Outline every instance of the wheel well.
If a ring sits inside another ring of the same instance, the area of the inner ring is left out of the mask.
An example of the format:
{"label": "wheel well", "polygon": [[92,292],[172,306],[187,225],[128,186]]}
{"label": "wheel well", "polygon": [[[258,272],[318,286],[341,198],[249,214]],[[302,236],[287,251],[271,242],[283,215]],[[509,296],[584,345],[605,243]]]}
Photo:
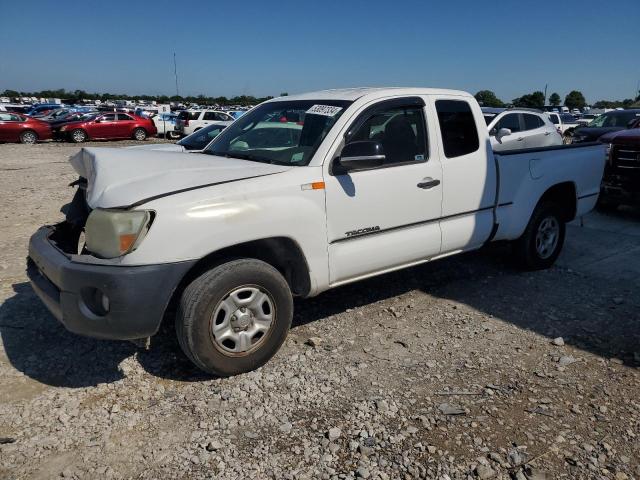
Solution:
{"label": "wheel well", "polygon": [[569,222],[575,218],[577,207],[576,186],[571,182],[565,182],[553,186],[546,191],[542,196],[538,204],[545,202],[552,202],[561,207],[563,214],[562,218],[565,222]]}
{"label": "wheel well", "polygon": [[261,260],[269,264],[278,270],[286,280],[293,294],[297,296],[306,296],[311,288],[309,269],[304,254],[296,242],[287,237],[274,237],[247,242],[222,249],[211,253],[197,261],[184,276],[174,292],[168,309],[174,307],[179,300],[184,289],[197,277],[216,266],[233,259],[242,258],[251,258]]}

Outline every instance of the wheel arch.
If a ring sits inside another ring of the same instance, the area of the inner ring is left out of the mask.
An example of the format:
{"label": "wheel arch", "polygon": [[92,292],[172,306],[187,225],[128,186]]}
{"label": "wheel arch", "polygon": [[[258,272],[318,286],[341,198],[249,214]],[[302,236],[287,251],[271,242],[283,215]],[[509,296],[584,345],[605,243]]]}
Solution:
{"label": "wheel arch", "polygon": [[240,258],[251,258],[263,261],[274,267],[282,274],[294,295],[305,297],[310,293],[312,285],[309,266],[302,250],[296,241],[288,237],[270,237],[246,242],[216,250],[199,259],[185,274],[174,291],[167,310],[175,308],[185,288],[196,278],[210,269],[227,261]]}
{"label": "wheel arch", "polygon": [[536,207],[542,203],[547,202],[553,202],[562,208],[562,221],[569,222],[575,218],[577,210],[577,193],[575,182],[568,181],[556,184],[547,189],[540,198],[536,205]]}

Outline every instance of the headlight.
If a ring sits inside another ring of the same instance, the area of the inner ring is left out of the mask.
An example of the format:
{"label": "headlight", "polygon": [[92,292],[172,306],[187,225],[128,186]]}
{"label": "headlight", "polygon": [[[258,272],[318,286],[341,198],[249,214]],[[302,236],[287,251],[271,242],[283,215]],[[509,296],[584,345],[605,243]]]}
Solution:
{"label": "headlight", "polygon": [[85,228],[85,236],[86,248],[92,253],[103,258],[114,258],[127,254],[136,248],[148,231],[151,221],[151,213],[147,211],[134,211],[94,209],[89,216]]}
{"label": "headlight", "polygon": [[60,129],[60,131],[65,131],[67,128],[67,126],[62,126]]}
{"label": "headlight", "polygon": [[611,143],[607,143],[606,146],[605,153],[606,163],[610,165],[612,164],[612,159],[611,155],[612,149],[612,145]]}

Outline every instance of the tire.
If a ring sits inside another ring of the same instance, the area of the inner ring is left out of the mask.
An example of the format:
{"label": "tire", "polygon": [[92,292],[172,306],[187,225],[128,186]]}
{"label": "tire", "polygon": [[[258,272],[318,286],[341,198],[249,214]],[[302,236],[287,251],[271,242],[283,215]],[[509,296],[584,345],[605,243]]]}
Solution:
{"label": "tire", "polygon": [[143,128],[135,128],[132,135],[134,139],[138,141],[142,141],[146,140],[147,136],[147,131]]}
{"label": "tire", "polygon": [[85,131],[81,129],[76,129],[72,131],[71,131],[69,135],[69,137],[73,143],[81,143],[87,140],[87,135]]}
{"label": "tire", "polygon": [[167,138],[171,140],[174,140],[180,138],[180,135],[176,132],[172,130],[172,131],[167,132]]}
{"label": "tire", "polygon": [[253,259],[239,259],[222,264],[206,272],[191,282],[183,292],[176,317],[176,332],[180,346],[188,358],[199,368],[208,373],[223,377],[249,372],[265,364],[278,350],[284,341],[290,328],[293,312],[292,294],[286,281],[278,271],[267,263]]}
{"label": "tire", "polygon": [[26,130],[21,133],[19,137],[20,143],[25,144],[33,144],[37,143],[38,137],[37,133],[31,130]]}
{"label": "tire", "polygon": [[566,228],[561,209],[557,204],[550,202],[545,202],[538,205],[534,211],[528,224],[522,236],[514,242],[514,253],[517,261],[521,267],[527,270],[539,270],[548,268],[552,266],[561,252],[565,237]]}
{"label": "tire", "polygon": [[572,144],[573,140],[573,135],[570,133],[566,133],[568,134],[563,135],[563,144],[567,145]]}

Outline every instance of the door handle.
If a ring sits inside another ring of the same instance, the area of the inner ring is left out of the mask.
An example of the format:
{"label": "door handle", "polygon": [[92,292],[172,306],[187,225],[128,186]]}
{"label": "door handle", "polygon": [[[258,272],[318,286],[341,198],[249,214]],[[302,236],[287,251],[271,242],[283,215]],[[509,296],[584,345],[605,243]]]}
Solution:
{"label": "door handle", "polygon": [[522,141],[525,139],[523,137],[519,137],[518,139],[517,137],[517,141]]}
{"label": "door handle", "polygon": [[417,184],[417,187],[423,189],[430,189],[440,184],[440,180],[436,179],[435,180],[429,177],[428,177],[424,179],[424,181]]}
{"label": "door handle", "polygon": [[548,131],[543,134],[546,136],[547,136],[551,134],[552,133]]}

